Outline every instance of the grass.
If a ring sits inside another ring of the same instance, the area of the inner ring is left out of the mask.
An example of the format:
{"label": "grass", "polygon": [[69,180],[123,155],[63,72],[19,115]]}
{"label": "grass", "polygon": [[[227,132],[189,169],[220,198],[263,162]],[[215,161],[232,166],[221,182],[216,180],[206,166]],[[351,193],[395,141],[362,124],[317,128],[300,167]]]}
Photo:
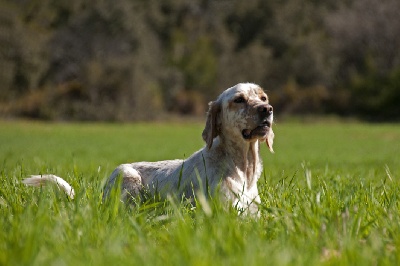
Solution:
{"label": "grass", "polygon": [[[161,202],[149,202],[135,208],[125,206],[115,199],[105,203],[101,201],[102,187],[107,177],[118,164],[131,161],[156,160],[187,157],[203,145],[201,138],[202,124],[55,124],[24,122],[0,122],[0,161],[1,165],[0,208],[0,265],[246,265],[398,265],[400,261],[400,180],[400,126],[387,124],[376,125],[357,123],[284,123],[275,125],[275,154],[269,154],[266,147],[262,148],[265,172],[258,184],[262,200],[260,219],[237,215],[234,210],[226,209],[214,200],[201,204],[195,209],[186,204],[173,201]],[[52,173],[65,177],[75,188],[77,198],[71,202],[62,192],[52,188],[28,188],[20,183],[27,174]]]}

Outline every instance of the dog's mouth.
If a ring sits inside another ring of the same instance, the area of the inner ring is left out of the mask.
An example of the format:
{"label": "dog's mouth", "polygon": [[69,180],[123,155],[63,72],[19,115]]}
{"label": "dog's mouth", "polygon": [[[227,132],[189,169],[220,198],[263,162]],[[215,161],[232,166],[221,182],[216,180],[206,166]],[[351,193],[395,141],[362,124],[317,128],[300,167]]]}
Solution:
{"label": "dog's mouth", "polygon": [[244,139],[248,140],[256,138],[265,138],[267,134],[271,128],[272,124],[271,121],[267,120],[265,120],[255,128],[253,129],[246,129],[242,130],[242,135]]}

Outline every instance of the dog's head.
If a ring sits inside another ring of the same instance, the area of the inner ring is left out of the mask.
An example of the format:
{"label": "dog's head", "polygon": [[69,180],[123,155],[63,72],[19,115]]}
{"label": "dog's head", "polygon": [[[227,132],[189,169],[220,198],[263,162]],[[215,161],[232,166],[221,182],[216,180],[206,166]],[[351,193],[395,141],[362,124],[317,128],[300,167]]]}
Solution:
{"label": "dog's head", "polygon": [[273,109],[269,102],[268,96],[258,85],[250,83],[241,83],[226,90],[218,97],[216,101],[210,102],[206,125],[203,134],[203,139],[206,141],[208,149],[212,147],[213,139],[219,135],[223,134],[225,138],[230,138],[239,141],[254,141],[258,140],[266,142],[271,152],[273,152],[273,147],[272,149],[274,134],[272,130],[273,116]]}

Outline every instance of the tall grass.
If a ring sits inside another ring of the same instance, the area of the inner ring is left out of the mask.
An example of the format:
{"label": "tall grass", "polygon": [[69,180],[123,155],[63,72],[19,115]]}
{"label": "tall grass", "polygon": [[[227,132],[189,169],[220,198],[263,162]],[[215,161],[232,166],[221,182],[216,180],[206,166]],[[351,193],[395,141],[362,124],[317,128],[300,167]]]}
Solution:
{"label": "tall grass", "polygon": [[[195,207],[172,199],[165,202],[150,201],[136,207],[124,206],[116,197],[104,203],[101,200],[103,184],[115,166],[121,163],[142,160],[148,161],[187,157],[203,145],[201,138],[202,124],[54,124],[11,122],[0,122],[0,143],[1,182],[0,191],[0,265],[142,265],[371,265],[382,264],[395,265],[400,263],[400,234],[399,175],[400,127],[396,125],[376,125],[351,123],[317,124],[276,124],[275,154],[269,154],[266,147],[262,149],[264,172],[259,184],[262,203],[260,207],[261,215],[259,219],[239,215],[216,200],[202,201]],[[76,198],[71,201],[56,188],[27,188],[20,182],[27,174],[54,173],[67,179],[75,188]]]}

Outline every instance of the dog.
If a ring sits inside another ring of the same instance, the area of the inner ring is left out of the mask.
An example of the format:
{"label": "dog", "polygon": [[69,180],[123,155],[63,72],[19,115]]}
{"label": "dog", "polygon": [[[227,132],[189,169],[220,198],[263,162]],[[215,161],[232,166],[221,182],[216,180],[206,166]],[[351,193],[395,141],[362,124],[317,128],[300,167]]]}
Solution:
{"label": "dog", "polygon": [[[193,199],[197,193],[207,193],[221,197],[223,201],[229,202],[236,208],[244,212],[257,213],[260,200],[257,183],[262,171],[262,161],[260,157],[260,143],[265,142],[271,152],[273,152],[274,133],[272,129],[273,119],[273,108],[269,103],[269,98],[260,86],[252,83],[240,83],[223,91],[215,101],[210,102],[205,127],[201,136],[207,145],[184,160],[170,160],[154,162],[138,162],[119,165],[112,173],[105,186],[103,200],[109,197],[112,189],[119,183],[121,187],[121,200],[125,202],[140,197],[144,191],[152,195],[158,195],[162,198],[172,195],[183,198]],[[73,199],[75,193],[73,189],[63,178],[53,175],[34,175],[22,181],[28,185],[39,186],[49,183],[56,183],[61,188]],[[117,181],[120,176],[120,182]]]}

